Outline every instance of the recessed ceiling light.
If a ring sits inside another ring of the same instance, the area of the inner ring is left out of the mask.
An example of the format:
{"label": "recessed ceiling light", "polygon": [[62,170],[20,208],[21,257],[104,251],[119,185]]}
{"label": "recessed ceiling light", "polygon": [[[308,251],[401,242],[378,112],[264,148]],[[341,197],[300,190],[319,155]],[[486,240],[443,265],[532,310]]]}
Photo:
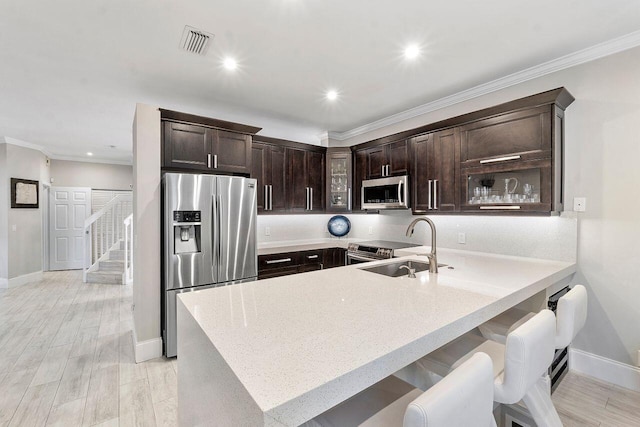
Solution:
{"label": "recessed ceiling light", "polygon": [[91,152],[87,152],[86,155],[89,156],[93,156],[93,153]]}
{"label": "recessed ceiling light", "polygon": [[404,51],[404,55],[406,59],[412,60],[418,57],[420,53],[420,47],[416,44],[411,44],[406,47]]}
{"label": "recessed ceiling light", "polygon": [[237,62],[234,58],[228,57],[224,59],[223,64],[224,68],[231,71],[235,70],[237,67]]}
{"label": "recessed ceiling light", "polygon": [[326,98],[331,101],[336,100],[338,96],[338,92],[335,90],[328,90],[326,94]]}

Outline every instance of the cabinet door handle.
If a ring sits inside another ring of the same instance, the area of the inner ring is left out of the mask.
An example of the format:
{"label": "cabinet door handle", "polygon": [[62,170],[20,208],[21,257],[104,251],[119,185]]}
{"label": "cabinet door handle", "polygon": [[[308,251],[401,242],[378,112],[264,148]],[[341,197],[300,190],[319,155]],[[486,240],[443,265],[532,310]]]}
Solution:
{"label": "cabinet door handle", "polygon": [[521,159],[521,155],[516,155],[512,156],[507,156],[498,158],[482,160],[481,159],[480,164],[492,163],[513,160]]}
{"label": "cabinet door handle", "polygon": [[310,190],[310,210],[313,210],[313,187],[311,187]]}
{"label": "cabinet door handle", "polygon": [[432,208],[432,180],[428,180],[428,209],[431,210]]}
{"label": "cabinet door handle", "polygon": [[209,154],[207,154],[207,167],[210,168],[211,168],[211,164],[212,156],[209,152]]}
{"label": "cabinet door handle", "polygon": [[214,168],[217,169],[218,167],[217,154],[216,154],[212,157],[214,157]]}
{"label": "cabinet door handle", "polygon": [[306,195],[306,209],[304,210],[309,210],[309,187],[305,187]]}
{"label": "cabinet door handle", "polygon": [[389,170],[390,166],[391,165],[386,165],[386,176],[389,176],[390,174]]}
{"label": "cabinet door handle", "polygon": [[348,195],[348,200],[347,207],[349,211],[352,209],[351,204],[352,203],[351,200],[352,195],[351,192],[351,187],[349,187],[347,197]]}
{"label": "cabinet door handle", "polygon": [[264,211],[269,210],[268,195],[268,185],[265,185],[264,188]]}
{"label": "cabinet door handle", "polygon": [[381,176],[384,177],[385,175],[385,165],[382,165],[381,168],[382,168],[381,171]]}
{"label": "cabinet door handle", "polygon": [[273,196],[272,185],[269,185],[269,210],[273,211]]}
{"label": "cabinet door handle", "polygon": [[483,210],[519,210],[522,208],[519,206],[480,206],[480,209]]}
{"label": "cabinet door handle", "polygon": [[307,259],[317,259],[318,257],[317,253],[316,255],[309,255],[308,254]]}
{"label": "cabinet door handle", "polygon": [[438,208],[438,196],[437,194],[438,180],[434,180],[434,203],[433,201],[434,209],[437,210]]}
{"label": "cabinet door handle", "polygon": [[268,260],[267,259],[266,264],[275,264],[287,262],[291,262],[293,260],[290,258],[282,258],[284,259]]}

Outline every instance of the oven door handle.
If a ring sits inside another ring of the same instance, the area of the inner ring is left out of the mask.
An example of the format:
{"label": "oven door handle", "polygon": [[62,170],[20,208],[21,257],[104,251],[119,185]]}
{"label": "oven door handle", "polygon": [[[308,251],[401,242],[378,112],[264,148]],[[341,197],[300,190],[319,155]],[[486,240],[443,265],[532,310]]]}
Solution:
{"label": "oven door handle", "polygon": [[379,260],[379,259],[364,257],[358,255],[352,254],[347,253],[347,257],[356,260],[368,262],[371,261],[375,261]]}

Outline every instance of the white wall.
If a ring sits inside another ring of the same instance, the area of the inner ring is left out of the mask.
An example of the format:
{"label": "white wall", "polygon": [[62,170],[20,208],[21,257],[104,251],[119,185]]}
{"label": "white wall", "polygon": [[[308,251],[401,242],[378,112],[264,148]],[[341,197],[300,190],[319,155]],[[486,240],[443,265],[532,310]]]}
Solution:
{"label": "white wall", "polygon": [[[159,108],[137,103],[133,126],[133,209],[134,229],[133,250],[134,272],[133,282],[134,320],[134,330],[136,337],[136,361],[161,356],[160,326],[161,258],[161,236],[160,213],[161,171],[160,142],[161,134]],[[147,356],[140,355],[148,349]]]}
{"label": "white wall", "polygon": [[[21,276],[42,271],[42,213],[41,208],[35,209],[16,209],[10,208],[9,197],[7,196],[6,208],[8,212],[7,217],[7,250],[8,280]],[[4,174],[7,181],[6,189],[11,178],[19,178],[40,181],[40,206],[42,206],[42,183],[49,181],[49,168],[46,164],[46,156],[39,151],[10,144],[6,144],[6,166],[0,173]]]}
{"label": "white wall", "polygon": [[121,165],[98,163],[85,162],[61,160],[51,159],[50,175],[53,180],[52,185],[56,186],[79,187],[89,187],[93,189],[118,190],[131,190],[131,186],[133,182],[133,167],[129,165]]}
{"label": "white wall", "polygon": [[9,192],[10,185],[6,171],[6,162],[7,144],[3,143],[0,146],[0,286],[6,286],[8,279],[8,222],[8,210],[10,205]]}
{"label": "white wall", "polygon": [[640,348],[640,335],[637,331],[640,324],[640,264],[636,260],[640,238],[640,222],[638,218],[640,198],[636,196],[640,173],[637,163],[640,153],[638,126],[640,121],[640,47],[548,75],[376,131],[339,143],[343,145],[352,145],[397,132],[562,86],[566,87],[576,99],[566,112],[566,159],[565,180],[566,208],[571,209],[573,196],[587,196],[587,212],[578,216],[578,271],[575,281],[584,283],[588,287],[590,299],[587,324],[574,343],[576,348],[624,363],[635,364],[635,354]]}

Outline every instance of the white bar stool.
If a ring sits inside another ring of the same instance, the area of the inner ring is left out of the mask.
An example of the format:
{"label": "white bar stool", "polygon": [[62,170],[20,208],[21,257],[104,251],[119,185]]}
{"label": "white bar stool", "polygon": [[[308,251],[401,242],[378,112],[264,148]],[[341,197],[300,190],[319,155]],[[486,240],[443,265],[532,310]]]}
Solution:
{"label": "white bar stool", "polygon": [[467,360],[479,351],[485,352],[492,358],[494,375],[494,399],[496,403],[513,404],[523,400],[538,425],[548,427],[563,426],[551,400],[548,378],[545,374],[552,361],[554,353],[555,317],[550,310],[542,310],[508,335],[505,346],[472,333],[466,334],[444,346],[398,372],[394,375],[419,387],[421,382],[428,381],[437,376],[443,376]]}
{"label": "white bar stool", "polygon": [[393,376],[389,377],[306,423],[300,427],[441,427],[471,426],[492,427],[496,426],[492,411],[493,407],[493,377],[490,357],[482,353],[476,353],[429,390],[423,392]]}
{"label": "white bar stool", "polygon": [[[556,324],[555,349],[561,349],[567,347],[572,341],[585,324],[587,313],[587,293],[586,288],[582,285],[576,285],[570,291],[559,299],[556,312]],[[534,316],[536,314],[520,309],[512,308],[479,326],[479,330],[485,338],[504,344],[508,334]]]}

